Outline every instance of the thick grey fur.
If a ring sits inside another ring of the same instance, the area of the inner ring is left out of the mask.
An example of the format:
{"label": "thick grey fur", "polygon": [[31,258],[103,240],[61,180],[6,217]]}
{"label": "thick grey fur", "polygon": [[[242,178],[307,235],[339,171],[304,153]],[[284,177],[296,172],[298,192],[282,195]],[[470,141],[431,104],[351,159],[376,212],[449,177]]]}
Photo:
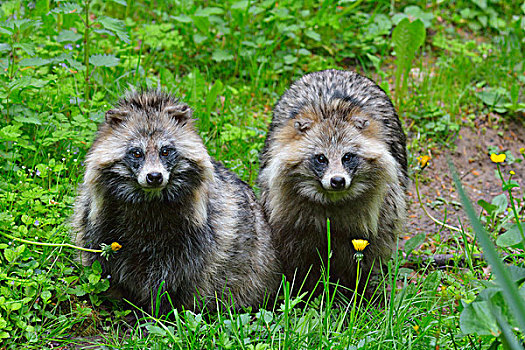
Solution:
{"label": "thick grey fur", "polygon": [[[261,190],[261,202],[272,231],[272,236],[287,279],[291,281],[295,279],[295,289],[302,283],[311,267],[305,286],[311,291],[321,275],[321,261],[327,267],[327,217],[331,223],[331,281],[350,288],[355,288],[356,268],[352,239],[367,239],[371,244],[365,249],[362,263],[364,280],[372,265],[376,266],[390,258],[405,219],[406,212],[405,194],[408,181],[407,172],[406,138],[394,107],[384,91],[371,80],[352,71],[327,70],[306,74],[287,89],[275,106],[272,120],[260,161],[258,184]],[[326,176],[331,176],[336,173],[351,181],[351,185],[343,191],[336,192],[326,191],[322,182]],[[320,153],[325,154],[330,163],[321,172],[312,157]],[[353,164],[345,166],[340,158],[347,152],[351,154]]]}
{"label": "thick grey fur", "polygon": [[[197,310],[204,306],[213,311],[219,303],[216,298],[231,301],[236,308],[260,305],[266,294],[275,292],[280,280],[279,268],[270,237],[270,230],[252,190],[234,174],[209,156],[194,126],[190,108],[170,95],[159,91],[141,92],[129,92],[114,108],[108,111],[86,159],[86,170],[76,203],[72,224],[76,242],[81,246],[98,249],[102,243],[118,242],[123,247],[107,260],[98,254],[82,253],[83,264],[90,265],[97,259],[102,264],[104,276],[111,275],[111,285],[132,302],[150,312],[161,281],[165,283],[161,291],[170,294],[171,305],[165,296],[161,299],[160,312],[166,314],[174,307]],[[150,172],[162,173],[163,185],[159,188],[150,188],[144,178]],[[133,158],[133,150],[143,151],[143,157]],[[168,147],[167,156],[159,155],[163,147]]]}

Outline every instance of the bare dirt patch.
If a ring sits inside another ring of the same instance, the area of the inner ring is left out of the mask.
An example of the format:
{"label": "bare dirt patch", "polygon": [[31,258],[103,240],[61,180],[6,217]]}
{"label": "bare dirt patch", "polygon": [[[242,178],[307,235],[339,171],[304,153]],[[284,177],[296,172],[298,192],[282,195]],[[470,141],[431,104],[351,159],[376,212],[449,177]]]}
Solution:
{"label": "bare dirt patch", "polygon": [[[428,211],[436,218],[442,221],[446,218],[448,224],[459,227],[460,221],[464,225],[469,225],[468,220],[459,203],[459,197],[454,186],[447,162],[446,155],[450,156],[459,173],[464,187],[475,207],[482,210],[477,204],[478,200],[483,199],[490,203],[493,197],[503,193],[501,181],[496,174],[496,165],[490,160],[488,152],[489,146],[493,146],[502,152],[510,150],[517,159],[523,159],[518,149],[525,146],[525,129],[521,122],[510,122],[506,129],[499,127],[495,129],[489,126],[486,121],[476,121],[474,128],[463,126],[460,131],[454,143],[456,147],[452,151],[445,147],[433,151],[430,164],[420,176],[420,192],[422,200]],[[428,236],[440,232],[441,242],[447,241],[451,236],[451,231],[438,226],[429,218],[420,207],[414,183],[409,188],[409,207],[406,239],[423,232]],[[508,179],[510,169],[514,171],[513,179],[517,181],[521,188],[515,189],[517,197],[522,198],[525,181],[525,161],[511,163],[507,161],[501,165],[502,174]],[[440,242],[431,242],[437,245]]]}

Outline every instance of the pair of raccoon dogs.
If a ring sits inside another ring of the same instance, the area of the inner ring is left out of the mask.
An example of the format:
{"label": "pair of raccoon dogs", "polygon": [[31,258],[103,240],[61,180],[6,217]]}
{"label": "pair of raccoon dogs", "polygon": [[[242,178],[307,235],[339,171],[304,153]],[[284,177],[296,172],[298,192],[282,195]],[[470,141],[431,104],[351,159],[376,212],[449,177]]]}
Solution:
{"label": "pair of raccoon dogs", "polygon": [[384,92],[371,80],[349,71],[328,70],[305,75],[286,91],[275,107],[273,118],[260,160],[261,168],[258,181],[261,191],[261,207],[257,202],[252,190],[232,173],[210,158],[194,126],[191,108],[169,95],[159,91],[131,92],[109,111],[87,156],[85,176],[76,202],[73,226],[78,244],[92,249],[117,241],[123,247],[107,260],[98,254],[82,253],[84,265],[99,259],[105,274],[111,275],[112,285],[133,302],[151,312],[151,298],[161,287],[171,299],[161,299],[160,312],[167,313],[174,307],[215,309],[217,297],[227,299],[237,307],[259,306],[265,296],[276,292],[283,272],[289,280],[294,280],[312,291],[321,274],[321,263],[328,262],[326,224],[327,217],[331,222],[331,279],[345,286],[355,287],[355,264],[351,239],[360,238],[369,240],[362,264],[366,272],[375,260],[388,259],[404,219],[407,178],[405,136],[393,106]]}

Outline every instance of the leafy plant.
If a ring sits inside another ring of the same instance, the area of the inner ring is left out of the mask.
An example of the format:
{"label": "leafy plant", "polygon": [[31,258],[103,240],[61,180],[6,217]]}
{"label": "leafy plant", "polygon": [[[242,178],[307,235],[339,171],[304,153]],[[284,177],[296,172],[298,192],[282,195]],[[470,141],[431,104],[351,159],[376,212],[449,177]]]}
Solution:
{"label": "leafy plant", "polygon": [[396,98],[399,104],[403,99],[409,73],[412,63],[417,51],[423,44],[425,40],[426,34],[425,28],[423,22],[419,19],[411,22],[408,18],[404,18],[399,23],[394,30],[392,34],[392,41],[396,55],[397,70],[395,76],[395,84]]}
{"label": "leafy plant", "polygon": [[[409,142],[409,154],[420,154],[422,150],[447,152],[460,128],[480,121],[473,119],[500,113],[498,127],[512,117],[518,121],[523,108],[523,49],[525,7],[519,2],[486,1],[486,9],[480,1],[398,3],[390,1],[209,1],[132,1],[116,0],[30,1],[10,0],[0,3],[0,319],[1,347],[38,349],[62,346],[84,346],[116,348],[349,348],[485,348],[489,342],[503,341],[503,335],[482,334],[486,331],[462,333],[460,312],[486,311],[482,305],[496,305],[497,317],[489,329],[510,333],[517,324],[500,284],[486,280],[486,263],[473,258],[480,253],[477,242],[468,231],[441,226],[439,233],[422,232],[405,243],[405,252],[422,259],[428,254],[464,250],[468,266],[461,265],[459,256],[447,269],[411,268],[409,259],[397,254],[383,277],[389,283],[378,290],[386,302],[380,306],[358,298],[351,302],[329,298],[291,297],[286,283],[277,303],[262,309],[200,314],[178,309],[170,320],[162,316],[145,318],[131,326],[123,318],[132,313],[143,314],[126,303],[117,303],[102,296],[112,278],[101,274],[99,266],[80,267],[75,252],[66,247],[71,240],[67,223],[82,174],[85,155],[104,114],[127,88],[160,87],[169,90],[194,107],[198,126],[209,152],[253,186],[257,175],[258,155],[262,148],[273,105],[290,82],[307,72],[329,68],[358,70],[377,81],[388,94],[393,75]],[[523,222],[523,199],[516,189],[504,190],[507,201],[501,196],[484,203],[479,217],[507,260],[522,267],[522,238],[513,208]],[[405,20],[421,20],[431,42],[417,66],[413,63],[421,44],[402,42],[408,48],[395,48],[397,70],[391,66],[391,30]],[[468,26],[487,14],[487,27],[473,32]],[[409,81],[400,57],[418,70]],[[479,12],[470,19],[456,13],[466,8]],[[506,151],[506,167],[521,160]],[[51,244],[37,247],[16,239]],[[496,29],[489,20],[491,10],[496,12]],[[506,186],[518,180],[504,173]],[[440,208],[455,202],[437,199]],[[510,279],[520,283],[514,268]]]}
{"label": "leafy plant", "polygon": [[454,179],[455,184],[466,212],[473,226],[474,232],[483,249],[485,257],[492,267],[496,278],[495,283],[485,283],[485,288],[472,303],[466,305],[461,315],[460,321],[462,331],[468,334],[474,333],[497,336],[500,340],[495,340],[496,346],[498,341],[513,349],[520,349],[521,347],[511,327],[516,326],[521,330],[525,330],[525,297],[519,292],[525,279],[525,267],[512,266],[507,268],[502,262],[487,233],[476,215],[471,203],[465,193],[453,165],[449,163]]}

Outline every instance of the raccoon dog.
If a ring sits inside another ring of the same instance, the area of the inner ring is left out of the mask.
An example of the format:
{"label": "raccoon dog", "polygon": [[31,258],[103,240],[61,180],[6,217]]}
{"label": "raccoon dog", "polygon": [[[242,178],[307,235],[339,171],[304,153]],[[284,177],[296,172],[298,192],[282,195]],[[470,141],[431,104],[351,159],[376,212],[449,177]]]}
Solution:
{"label": "raccoon dog", "polygon": [[[98,254],[83,253],[82,260],[85,265],[99,259],[105,274],[111,275],[112,286],[126,297],[146,310],[151,311],[151,294],[156,295],[160,286],[169,296],[175,308],[199,309],[203,303],[194,303],[194,296],[206,304],[208,310],[216,307],[215,297],[223,297],[234,304],[236,308],[259,305],[266,293],[271,292],[278,286],[279,278],[276,255],[272,247],[269,227],[251,189],[243,182],[219,163],[212,160],[195,128],[190,107],[167,94],[159,91],[129,92],[113,109],[109,110],[87,155],[85,176],[75,206],[73,225],[77,243],[82,246],[97,249],[102,244],[118,243],[123,247],[107,260]],[[161,300],[160,311],[165,314],[172,310],[166,296]]]}
{"label": "raccoon dog", "polygon": [[260,157],[261,166],[258,180],[263,208],[272,229],[272,234],[286,277],[300,285],[308,274],[305,285],[311,291],[321,276],[321,258],[325,267],[327,260],[327,218],[330,218],[332,250],[330,272],[331,281],[350,288],[355,288],[356,266],[351,239],[367,239],[370,244],[364,252],[363,266],[365,278],[370,268],[389,258],[396,244],[396,236],[402,227],[405,216],[405,193],[407,182],[406,138],[394,107],[384,91],[369,79],[350,71],[327,70],[308,74],[292,84],[276,104],[264,149]]}

